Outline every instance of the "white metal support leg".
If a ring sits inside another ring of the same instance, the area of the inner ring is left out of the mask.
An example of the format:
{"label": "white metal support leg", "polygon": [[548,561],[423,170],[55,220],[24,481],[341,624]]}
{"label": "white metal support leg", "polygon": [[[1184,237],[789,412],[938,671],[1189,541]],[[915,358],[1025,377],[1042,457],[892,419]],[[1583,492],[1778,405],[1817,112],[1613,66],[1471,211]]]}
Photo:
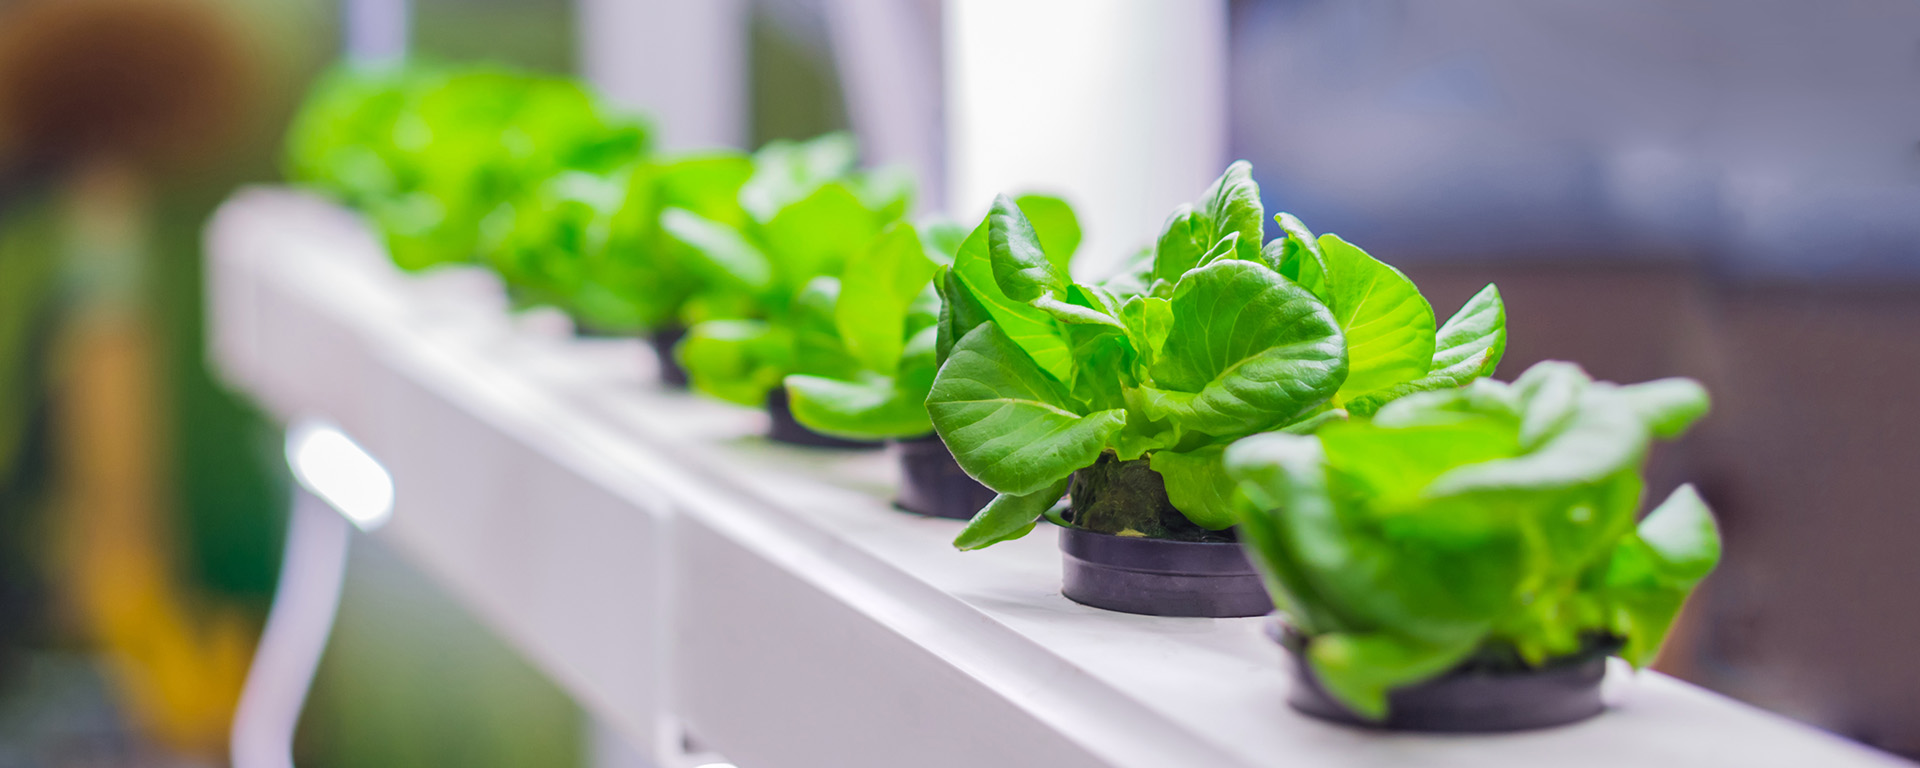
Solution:
{"label": "white metal support leg", "polygon": [[287,429],[286,458],[297,483],[274,602],[237,705],[230,741],[231,761],[235,768],[292,768],[292,743],[299,716],[327,643],[337,611],[345,570],[352,525],[370,531],[384,524],[392,514],[394,494],[393,480],[382,465],[338,429],[323,423],[303,420]]}
{"label": "white metal support leg", "polygon": [[301,488],[295,490],[276,597],[258,646],[234,718],[230,747],[234,768],[293,768],[291,746],[297,721],[328,640],[339,601],[351,533],[349,522],[313,493]]}

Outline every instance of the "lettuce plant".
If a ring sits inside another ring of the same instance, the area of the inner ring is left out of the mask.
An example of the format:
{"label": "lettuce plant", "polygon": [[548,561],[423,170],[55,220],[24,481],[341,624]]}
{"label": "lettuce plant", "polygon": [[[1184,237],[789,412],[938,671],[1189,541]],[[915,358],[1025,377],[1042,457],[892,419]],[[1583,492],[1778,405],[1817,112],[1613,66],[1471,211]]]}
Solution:
{"label": "lettuce plant", "polygon": [[531,192],[544,180],[566,170],[605,174],[636,161],[649,147],[648,129],[637,120],[609,112],[578,82],[554,78],[537,78],[505,71],[481,69],[454,73],[427,86],[395,128],[403,193],[396,199],[373,207],[374,218],[388,235],[390,249],[402,268],[416,269],[442,262],[471,260],[478,254],[480,222],[501,206]]}
{"label": "lettuce plant", "polygon": [[1224,462],[1239,491],[1240,538],[1267,579],[1277,605],[1304,640],[1305,661],[1327,691],[1360,715],[1384,717],[1387,691],[1440,675],[1467,660],[1516,669],[1611,647],[1637,666],[1651,662],[1688,593],[1715,565],[1721,548],[1712,514],[1690,486],[1683,486],[1636,525],[1635,516],[1643,494],[1642,465],[1651,441],[1676,437],[1707,410],[1707,395],[1691,380],[1670,379],[1628,386],[1593,381],[1575,365],[1550,361],[1533,366],[1511,385],[1483,379],[1458,389],[1413,394],[1383,406],[1372,419],[1327,425],[1314,436],[1272,434],[1249,437],[1228,448]]}
{"label": "lettuce plant", "polygon": [[794,419],[814,431],[847,439],[870,440],[924,435],[932,430],[923,404],[936,367],[934,346],[939,299],[930,281],[939,265],[951,262],[951,251],[938,248],[943,236],[937,224],[920,229],[898,220],[849,257],[839,276],[815,278],[822,295],[833,296],[822,312],[797,314],[808,326],[794,329],[794,372],[783,377]]}
{"label": "lettuce plant", "polygon": [[398,193],[398,181],[393,164],[397,151],[393,143],[393,129],[412,98],[420,76],[413,70],[341,66],[324,73],[315,84],[289,127],[285,161],[288,177],[325,191],[351,205],[362,206]]}
{"label": "lettuce plant", "polygon": [[[839,358],[852,365],[791,374],[784,378],[793,415],[800,423],[820,433],[860,440],[921,437],[934,431],[925,405],[937,368],[939,297],[934,282],[953,266],[956,251],[962,246],[966,231],[942,220],[911,228],[902,222],[889,226],[869,246],[850,256],[837,280],[837,298],[833,306],[831,340],[847,353]],[[1028,194],[1015,201],[1033,223],[1050,258],[1067,264],[1079,244],[1080,230],[1075,213],[1062,199]],[[973,237],[985,238],[984,228]]]}
{"label": "lettuce plant", "polygon": [[611,221],[624,202],[627,170],[605,175],[576,171],[565,171],[541,181],[511,201],[501,205],[480,222],[480,252],[484,261],[501,276],[520,305],[544,304],[573,309],[574,297],[583,291],[588,263],[607,251]]}
{"label": "lettuce plant", "polygon": [[[909,225],[895,226],[910,203],[910,188],[892,175],[858,173],[853,143],[837,133],[805,143],[774,142],[755,155],[753,174],[740,188],[738,199],[746,217],[731,225],[686,208],[666,207],[658,220],[664,233],[685,247],[686,267],[699,286],[686,301],[682,315],[692,322],[677,354],[695,389],[739,404],[758,405],[792,372],[847,379],[856,377],[862,363],[839,335],[836,316],[842,276],[851,261],[895,264],[892,254],[901,247],[919,253],[918,236]],[[859,348],[870,362],[883,362],[876,349]]]}
{"label": "lettuce plant", "polygon": [[491,213],[482,225],[485,258],[512,285],[521,301],[551,304],[568,310],[580,325],[604,331],[628,332],[654,329],[680,323],[680,310],[700,285],[686,267],[687,247],[664,233],[659,225],[660,213],[670,207],[693,212],[710,221],[738,227],[746,219],[737,197],[753,166],[744,154],[721,151],[669,158],[649,158],[608,174],[566,170],[539,183],[534,189]]}
{"label": "lettuce plant", "polygon": [[448,69],[425,68],[392,72],[344,71],[328,78],[298,119],[290,141],[290,168],[298,178],[334,192],[367,212],[383,232],[396,263],[407,270],[476,257],[481,222],[499,206],[528,193],[549,176],[568,170],[605,174],[635,162],[649,147],[649,131],[640,120],[608,111],[580,83],[487,67]]}
{"label": "lettuce plant", "polygon": [[1492,372],[1505,346],[1505,317],[1496,288],[1488,286],[1437,332],[1431,307],[1405,275],[1335,236],[1314,237],[1294,216],[1278,215],[1283,236],[1260,246],[1265,216],[1248,164],[1232,164],[1195,205],[1176,208],[1152,247],[1127,272],[1099,286],[1075,282],[1019,207],[1003,197],[961,249],[939,285],[944,300],[935,353],[942,362],[926,405],[932,422],[965,471],[1000,494],[959,535],[955,545],[968,550],[1022,535],[1065,494],[1076,471],[1073,525],[1105,533],[1219,541],[1233,524],[1232,485],[1220,461],[1226,445],[1248,435],[1281,429],[1304,432],[1411,392],[1456,386]]}
{"label": "lettuce plant", "polygon": [[740,202],[741,191],[755,167],[751,157],[734,151],[717,150],[636,165],[629,177],[626,195],[610,226],[609,247],[587,263],[585,284],[572,304],[590,324],[613,329],[653,329],[691,324],[698,316],[687,308],[702,286],[689,264],[694,255],[688,246],[667,234],[660,222],[667,209],[686,211],[706,221],[737,228],[745,226],[748,218]]}

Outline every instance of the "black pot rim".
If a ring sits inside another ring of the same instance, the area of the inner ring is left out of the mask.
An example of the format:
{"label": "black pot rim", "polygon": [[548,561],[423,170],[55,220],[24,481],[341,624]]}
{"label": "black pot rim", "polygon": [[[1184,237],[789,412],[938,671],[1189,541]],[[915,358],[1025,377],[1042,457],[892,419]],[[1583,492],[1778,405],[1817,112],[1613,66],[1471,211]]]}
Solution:
{"label": "black pot rim", "polygon": [[1221,542],[1191,541],[1111,534],[1068,525],[1061,526],[1060,547],[1066,555],[1110,568],[1149,573],[1237,576],[1258,574],[1237,541]]}
{"label": "black pot rim", "polygon": [[1197,542],[1118,536],[1064,525],[1058,540],[1062,551],[1062,594],[1071,600],[1094,607],[1135,614],[1176,617],[1233,618],[1265,615],[1274,607],[1261,576],[1253,568],[1238,542]]}
{"label": "black pot rim", "polygon": [[[1489,677],[1523,677],[1554,669],[1579,666],[1595,659],[1609,658],[1621,645],[1617,643],[1608,643],[1571,655],[1548,658],[1542,666],[1523,669],[1478,669],[1474,673]],[[1311,637],[1299,631],[1282,615],[1277,613],[1269,616],[1269,620],[1263,623],[1263,631],[1269,639],[1281,646],[1291,653],[1302,653]]]}
{"label": "black pot rim", "polygon": [[1431,679],[1390,691],[1387,718],[1373,721],[1350,710],[1326,691],[1305,659],[1305,647],[1311,640],[1276,613],[1262,627],[1269,639],[1286,649],[1295,680],[1287,702],[1297,711],[1332,723],[1372,730],[1454,733],[1498,733],[1550,728],[1586,720],[1605,711],[1599,691],[1611,647],[1599,647],[1577,654],[1550,659],[1541,667],[1515,670],[1456,667]]}

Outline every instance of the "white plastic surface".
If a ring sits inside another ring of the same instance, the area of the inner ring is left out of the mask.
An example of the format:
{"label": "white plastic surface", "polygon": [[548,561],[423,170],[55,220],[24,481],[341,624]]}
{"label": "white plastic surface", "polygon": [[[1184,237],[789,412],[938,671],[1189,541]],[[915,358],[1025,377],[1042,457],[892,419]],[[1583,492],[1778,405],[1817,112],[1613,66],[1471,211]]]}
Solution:
{"label": "white plastic surface", "polygon": [[1281,651],[1261,635],[1258,620],[1169,619],[1118,614],[1079,606],[1058,596],[1059,556],[1049,531],[970,554],[948,546],[959,523],[908,516],[889,507],[894,467],[885,453],[838,453],[773,445],[760,438],[765,415],[661,389],[651,381],[650,352],[632,341],[572,340],[551,317],[510,318],[490,281],[468,269],[406,277],[390,267],[354,217],[315,199],[280,190],[248,190],[226,205],[211,227],[215,352],[226,373],[283,417],[312,414],[338,423],[392,470],[399,495],[391,524],[382,529],[599,716],[659,755],[677,748],[660,724],[681,722],[698,741],[746,768],[900,766],[1237,766],[1418,764],[1460,766],[1869,766],[1907,763],[1655,673],[1609,679],[1613,710],[1583,725],[1501,736],[1380,735],[1319,723],[1287,709]]}

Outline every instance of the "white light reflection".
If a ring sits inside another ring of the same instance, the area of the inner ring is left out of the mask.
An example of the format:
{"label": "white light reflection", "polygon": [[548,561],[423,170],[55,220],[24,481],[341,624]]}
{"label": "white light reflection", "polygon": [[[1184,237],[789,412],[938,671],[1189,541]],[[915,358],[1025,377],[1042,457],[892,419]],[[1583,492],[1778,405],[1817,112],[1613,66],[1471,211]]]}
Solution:
{"label": "white light reflection", "polygon": [[376,530],[390,518],[394,501],[394,487],[391,477],[382,465],[345,434],[331,425],[314,421],[302,421],[289,429],[285,447],[287,460],[297,481],[310,492],[326,502],[363,531]]}

